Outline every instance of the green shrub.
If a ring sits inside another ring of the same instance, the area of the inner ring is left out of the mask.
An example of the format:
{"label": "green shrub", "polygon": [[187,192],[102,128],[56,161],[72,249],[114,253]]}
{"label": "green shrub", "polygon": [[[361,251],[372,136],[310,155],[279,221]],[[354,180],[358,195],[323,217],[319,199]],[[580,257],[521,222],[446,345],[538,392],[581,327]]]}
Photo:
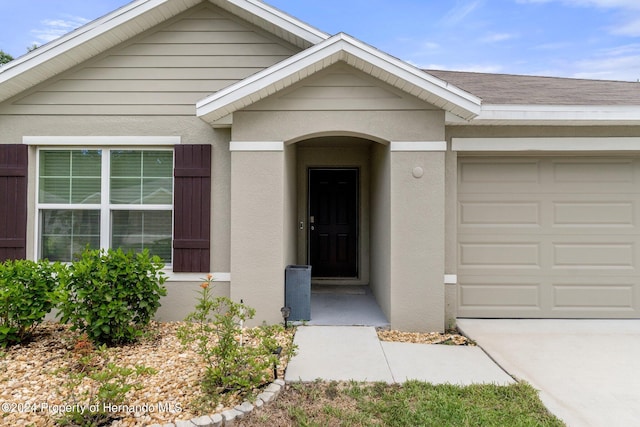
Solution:
{"label": "green shrub", "polygon": [[58,280],[64,273],[65,267],[58,263],[50,263],[45,260],[37,262],[26,260],[9,260],[0,264],[0,346],[4,347],[11,344],[19,343],[28,338],[38,324],[42,322],[46,314],[50,312],[54,305],[54,295]]}
{"label": "green shrub", "polygon": [[278,345],[274,335],[275,330],[265,327],[243,330],[242,323],[254,317],[255,310],[241,303],[237,303],[226,297],[213,298],[210,289],[211,277],[201,285],[202,289],[195,311],[186,318],[186,324],[179,330],[178,335],[184,346],[195,342],[197,352],[203,359],[206,365],[205,374],[201,384],[204,393],[214,400],[226,393],[235,393],[246,394],[271,380],[271,369],[277,361],[277,356],[273,353]]}
{"label": "green shrub", "polygon": [[142,334],[145,327],[149,324],[160,305],[159,299],[167,294],[163,284],[166,279],[162,270],[164,266],[159,257],[151,257],[147,250],[136,254],[131,251],[125,254],[121,249],[97,250],[86,249],[80,259],[69,266],[69,278],[61,288],[59,308],[62,322],[73,324],[71,329],[84,332],[93,343],[113,345],[133,342]]}

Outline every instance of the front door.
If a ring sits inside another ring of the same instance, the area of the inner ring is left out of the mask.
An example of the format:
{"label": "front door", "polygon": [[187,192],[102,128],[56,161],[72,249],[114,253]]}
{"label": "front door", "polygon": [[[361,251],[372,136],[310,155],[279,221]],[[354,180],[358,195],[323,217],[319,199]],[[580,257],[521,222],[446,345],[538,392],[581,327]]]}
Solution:
{"label": "front door", "polygon": [[318,169],[309,169],[309,217],[310,249],[309,257],[313,276],[327,278],[354,278],[358,276],[358,169]]}

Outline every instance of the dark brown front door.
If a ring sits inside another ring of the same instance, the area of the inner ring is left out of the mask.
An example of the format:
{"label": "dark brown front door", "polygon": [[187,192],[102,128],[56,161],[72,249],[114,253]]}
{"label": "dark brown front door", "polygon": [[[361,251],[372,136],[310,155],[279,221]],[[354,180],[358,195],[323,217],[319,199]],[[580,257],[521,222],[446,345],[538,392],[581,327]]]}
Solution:
{"label": "dark brown front door", "polygon": [[312,273],[314,277],[358,277],[358,169],[309,169],[309,206],[310,262],[312,266]]}

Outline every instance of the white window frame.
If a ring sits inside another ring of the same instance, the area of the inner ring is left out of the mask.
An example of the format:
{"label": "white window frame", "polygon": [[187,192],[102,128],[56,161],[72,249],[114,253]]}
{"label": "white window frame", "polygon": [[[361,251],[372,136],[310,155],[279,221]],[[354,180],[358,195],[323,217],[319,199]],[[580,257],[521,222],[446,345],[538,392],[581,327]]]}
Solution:
{"label": "white window frame", "polygon": [[[40,234],[41,214],[42,210],[100,210],[100,249],[107,249],[111,247],[111,212],[119,210],[158,211],[171,211],[171,239],[173,243],[174,233],[173,217],[174,213],[174,201],[172,189],[172,201],[170,205],[163,204],[135,205],[111,204],[110,199],[110,165],[111,151],[115,150],[138,151],[171,151],[173,160],[172,172],[175,168],[175,158],[173,146],[152,145],[146,142],[151,142],[150,137],[139,137],[144,139],[141,144],[128,146],[118,145],[98,145],[97,142],[105,142],[107,137],[95,137],[87,138],[86,144],[82,145],[77,137],[72,137],[72,141],[67,140],[67,145],[59,145],[55,142],[63,141],[65,137],[25,137],[23,143],[33,143],[35,139],[42,138],[36,152],[36,170],[35,189],[36,209],[34,233],[34,246],[36,258],[41,258],[41,238]],[[40,151],[77,151],[82,149],[98,150],[102,151],[101,178],[101,204],[54,204],[40,203]],[[172,270],[172,262],[168,262],[165,266],[166,270]],[[126,137],[128,141],[135,141],[133,137]],[[173,260],[173,244],[171,250],[171,261]],[[168,142],[167,137],[159,142]],[[171,188],[174,189],[175,183],[174,181]]]}

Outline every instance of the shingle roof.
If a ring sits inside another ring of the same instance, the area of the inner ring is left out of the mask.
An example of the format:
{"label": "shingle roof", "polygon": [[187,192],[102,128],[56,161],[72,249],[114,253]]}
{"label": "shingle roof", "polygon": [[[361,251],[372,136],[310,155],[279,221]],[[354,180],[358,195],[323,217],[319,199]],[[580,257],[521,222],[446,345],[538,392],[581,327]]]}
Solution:
{"label": "shingle roof", "polygon": [[468,72],[433,70],[423,70],[428,73],[460,88],[482,99],[484,104],[544,105],[640,105],[640,83],[632,82],[596,80],[589,80],[565,78]]}

